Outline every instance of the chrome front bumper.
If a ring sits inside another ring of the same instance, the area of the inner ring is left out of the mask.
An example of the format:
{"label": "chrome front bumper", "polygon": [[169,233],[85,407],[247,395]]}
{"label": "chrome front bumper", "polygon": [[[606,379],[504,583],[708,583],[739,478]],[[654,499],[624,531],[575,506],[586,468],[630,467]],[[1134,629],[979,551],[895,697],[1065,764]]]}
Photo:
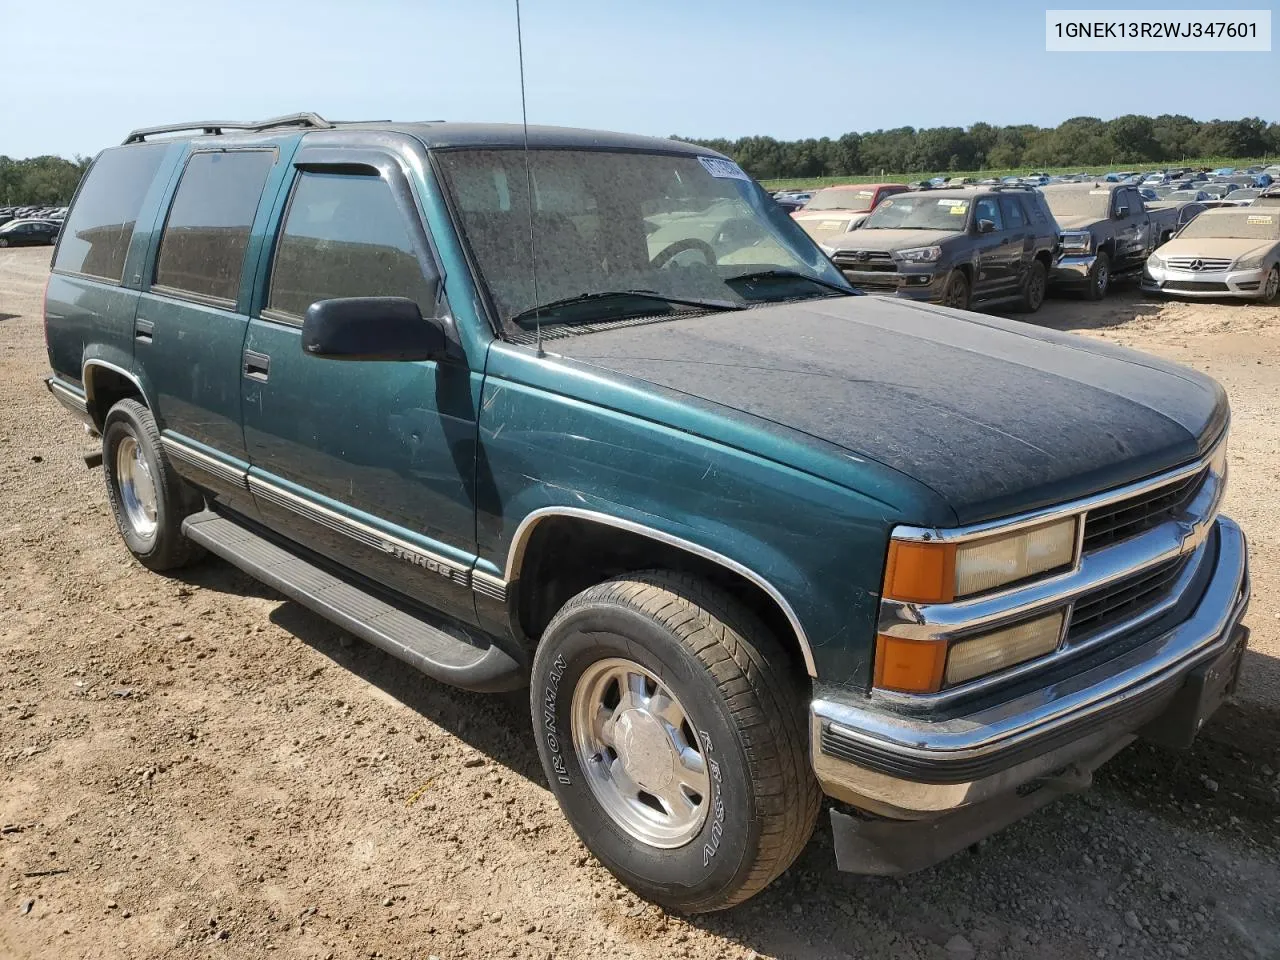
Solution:
{"label": "chrome front bumper", "polygon": [[873,814],[900,820],[934,819],[1017,791],[1038,779],[1053,776],[1077,763],[1090,770],[1166,711],[1191,672],[1230,650],[1250,597],[1245,537],[1236,524],[1223,516],[1215,521],[1210,536],[1200,549],[1214,551],[1203,559],[1214,566],[1194,612],[1177,626],[1125,653],[1065,680],[968,714],[937,721],[872,705],[871,699],[838,696],[831,692],[811,704],[811,747],[813,768],[826,794]]}
{"label": "chrome front bumper", "polygon": [[1092,270],[1097,258],[1093,253],[1084,255],[1062,255],[1054,262],[1050,277],[1051,283],[1066,284],[1082,284],[1086,282]]}

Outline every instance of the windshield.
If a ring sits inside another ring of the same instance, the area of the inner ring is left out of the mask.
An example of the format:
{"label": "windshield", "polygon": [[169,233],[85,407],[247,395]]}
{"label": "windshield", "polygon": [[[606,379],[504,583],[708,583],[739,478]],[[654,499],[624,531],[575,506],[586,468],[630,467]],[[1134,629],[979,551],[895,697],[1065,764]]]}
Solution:
{"label": "windshield", "polygon": [[1043,191],[1049,207],[1055,217],[1090,217],[1103,220],[1109,216],[1111,191],[1103,188],[1077,189],[1073,188],[1057,190],[1047,189]]}
{"label": "windshield", "polygon": [[[679,299],[746,303],[837,293],[805,280],[806,276],[849,290],[840,273],[792,218],[734,164],[719,158],[579,149],[535,149],[527,155],[522,149],[448,149],[435,154],[460,227],[505,327],[512,333],[534,326],[535,317],[523,317],[536,307],[593,294],[641,291]],[[656,300],[596,300],[590,310],[604,312],[606,304],[623,303],[631,314],[670,311]],[[735,278],[769,271],[790,271],[802,276],[756,285],[734,283]],[[530,250],[529,182],[534,189],[533,256]]]}
{"label": "windshield", "polygon": [[1238,211],[1204,214],[1191,221],[1179,234],[1179,238],[1222,238],[1245,239],[1263,241],[1280,239],[1280,213],[1259,213],[1248,207]]}
{"label": "windshield", "polygon": [[873,190],[847,188],[830,188],[817,191],[805,206],[805,211],[817,211],[839,209],[861,211],[871,209],[875,194]]}
{"label": "windshield", "polygon": [[883,200],[863,222],[861,229],[902,229],[943,230],[957,232],[964,231],[970,204],[969,199],[950,197],[939,198],[926,192],[916,194],[900,194]]}
{"label": "windshield", "polygon": [[1181,190],[1169,193],[1164,199],[1173,201],[1184,200],[1199,200],[1203,199],[1204,195],[1201,191],[1193,190]]}

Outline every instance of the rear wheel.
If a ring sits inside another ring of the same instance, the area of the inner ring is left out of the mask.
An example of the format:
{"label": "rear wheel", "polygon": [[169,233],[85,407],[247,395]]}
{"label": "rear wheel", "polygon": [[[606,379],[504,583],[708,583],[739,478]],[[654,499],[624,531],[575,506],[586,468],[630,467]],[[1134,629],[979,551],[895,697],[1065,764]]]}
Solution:
{"label": "rear wheel", "polygon": [[142,403],[127,399],[115,404],[107,414],[103,427],[103,467],[110,505],[122,537],[130,550],[143,565],[158,572],[188,565],[204,555],[203,549],[185,537],[181,530],[182,520],[203,507],[200,494],[174,473],[160,444],[159,431],[149,410]]}
{"label": "rear wheel", "polygon": [[809,764],[804,689],[785,652],[756,617],[733,598],[691,576],[652,571],[625,576],[588,588],[566,604],[545,631],[533,665],[531,704],[539,751],[552,790],[576,833],[608,869],[641,896],[672,910],[691,913],[725,909],[759,892],[792,863],[811,835],[821,797]]}
{"label": "rear wheel", "polygon": [[1110,285],[1111,275],[1109,254],[1100,251],[1096,256],[1095,261],[1086,279],[1084,294],[1086,299],[1093,301],[1101,300],[1106,294]]}
{"label": "rear wheel", "polygon": [[1021,311],[1031,313],[1038,311],[1044,300],[1047,287],[1048,273],[1047,269],[1042,261],[1036,260],[1030,264],[1024,281],[1021,299],[1018,305]]}
{"label": "rear wheel", "polygon": [[968,309],[970,301],[970,285],[967,277],[961,271],[956,270],[949,275],[943,293],[943,304],[951,308],[963,310]]}
{"label": "rear wheel", "polygon": [[10,241],[6,238],[0,238],[0,248],[4,248],[10,246]]}

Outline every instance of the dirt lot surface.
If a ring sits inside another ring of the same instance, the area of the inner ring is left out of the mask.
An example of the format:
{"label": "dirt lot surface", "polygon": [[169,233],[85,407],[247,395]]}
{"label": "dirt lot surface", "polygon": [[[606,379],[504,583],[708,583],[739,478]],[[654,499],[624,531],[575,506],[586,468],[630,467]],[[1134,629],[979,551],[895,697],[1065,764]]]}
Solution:
{"label": "dirt lot surface", "polygon": [[1058,802],[961,857],[898,882],[837,874],[826,817],[800,862],[763,895],[726,914],[689,919],[668,916],[625,891],[580,846],[544,786],[523,702],[470,695],[431,683],[216,560],[169,580],[131,561],[109,518],[100,472],[83,468],[87,437],[46,393],[40,301],[48,250],[0,251],[0,869],[0,958],[525,957],[1053,958],[1280,957],[1280,599],[1280,310],[1234,304],[1158,304],[1121,290],[1103,305],[1051,300],[1036,321],[1152,351],[1214,374],[1233,396],[1231,510],[1252,539],[1254,570],[1253,638],[1238,703],[1221,711],[1192,753],[1175,755],[1139,745],[1120,754],[1090,793]]}

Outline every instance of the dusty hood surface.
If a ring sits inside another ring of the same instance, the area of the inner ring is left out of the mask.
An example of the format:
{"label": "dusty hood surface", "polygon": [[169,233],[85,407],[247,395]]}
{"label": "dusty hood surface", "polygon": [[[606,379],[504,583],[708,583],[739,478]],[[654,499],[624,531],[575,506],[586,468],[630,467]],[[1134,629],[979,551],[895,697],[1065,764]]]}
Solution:
{"label": "dusty hood surface", "polygon": [[881,298],[847,297],[754,308],[744,311],[638,325],[553,341],[550,352],[688,394],[820,439],[889,466],[931,487],[952,506],[961,524],[1001,516],[1105,489],[1191,461],[1220,433],[1227,419],[1226,396],[1215,382],[1195,372],[1138,353],[1020,323]]}
{"label": "dusty hood surface", "polygon": [[841,237],[838,243],[832,244],[840,250],[858,250],[889,251],[914,247],[933,245],[960,235],[957,231],[924,230],[916,229],[867,229],[863,228],[851,232]]}
{"label": "dusty hood surface", "polygon": [[1158,253],[1161,258],[1178,257],[1187,257],[1223,259],[1228,258],[1234,260],[1252,253],[1264,253],[1276,246],[1278,241],[1234,238],[1185,238],[1172,240],[1160,247]]}

